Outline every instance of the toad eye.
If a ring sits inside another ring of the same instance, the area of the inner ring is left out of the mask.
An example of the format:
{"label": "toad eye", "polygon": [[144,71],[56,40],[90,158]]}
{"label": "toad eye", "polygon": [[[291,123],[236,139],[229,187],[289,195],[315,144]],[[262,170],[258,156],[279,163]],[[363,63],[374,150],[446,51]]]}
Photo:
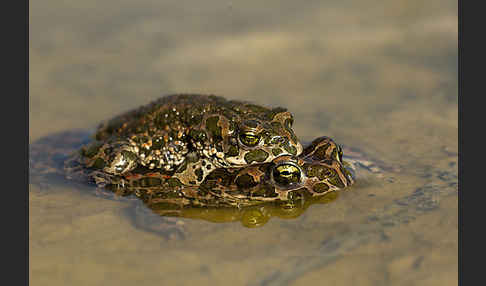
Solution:
{"label": "toad eye", "polygon": [[243,133],[239,136],[240,141],[246,146],[251,147],[257,146],[256,145],[260,142],[260,138],[261,138],[259,135],[247,132]]}
{"label": "toad eye", "polygon": [[289,164],[283,164],[274,168],[273,173],[273,177],[275,181],[276,182],[281,185],[288,185],[294,183],[299,183],[301,180],[301,170],[297,167],[293,165]]}

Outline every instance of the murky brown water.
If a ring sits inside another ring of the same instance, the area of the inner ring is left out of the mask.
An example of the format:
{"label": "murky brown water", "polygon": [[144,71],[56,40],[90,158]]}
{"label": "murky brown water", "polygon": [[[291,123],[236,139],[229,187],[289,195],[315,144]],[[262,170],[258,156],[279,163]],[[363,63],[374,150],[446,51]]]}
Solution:
{"label": "murky brown water", "polygon": [[295,115],[294,131],[305,142],[321,135],[331,136],[339,143],[360,148],[370,156],[401,167],[401,173],[386,173],[384,179],[368,175],[348,192],[340,192],[333,202],[312,205],[296,219],[274,217],[261,228],[247,228],[238,222],[217,224],[200,220],[185,219],[184,224],[188,232],[183,240],[170,240],[136,226],[131,202],[102,199],[72,186],[53,184],[46,192],[31,184],[29,195],[29,269],[31,285],[217,285],[368,285],[457,285],[458,222],[457,157],[458,139],[457,108],[457,1],[424,1],[274,1],[80,1],[69,1],[30,2],[30,142],[55,132],[76,128],[92,128],[100,121],[166,94],[178,92],[213,93],[266,105],[288,107]]}

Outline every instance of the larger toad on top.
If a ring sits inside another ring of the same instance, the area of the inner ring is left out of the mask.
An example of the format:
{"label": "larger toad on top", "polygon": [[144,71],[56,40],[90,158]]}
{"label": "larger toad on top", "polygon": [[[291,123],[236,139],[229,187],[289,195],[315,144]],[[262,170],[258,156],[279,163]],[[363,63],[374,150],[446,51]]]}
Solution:
{"label": "larger toad on top", "polygon": [[293,117],[286,109],[279,107],[271,109],[241,101],[227,100],[218,96],[184,94],[166,96],[139,108],[120,115],[100,125],[95,135],[97,141],[84,148],[81,153],[81,161],[88,167],[102,170],[107,175],[122,175],[141,166],[152,169],[174,172],[172,176],[179,179],[185,185],[199,185],[211,171],[217,168],[241,168],[252,164],[269,162],[277,157],[285,155],[299,155],[303,149],[292,129]]}

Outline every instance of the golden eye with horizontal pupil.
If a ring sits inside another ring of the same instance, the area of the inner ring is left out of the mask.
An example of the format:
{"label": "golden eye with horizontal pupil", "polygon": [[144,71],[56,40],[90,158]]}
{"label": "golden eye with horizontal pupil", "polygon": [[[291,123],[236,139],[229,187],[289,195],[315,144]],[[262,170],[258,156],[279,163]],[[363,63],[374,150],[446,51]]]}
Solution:
{"label": "golden eye with horizontal pupil", "polygon": [[256,134],[250,133],[241,133],[239,137],[240,141],[246,146],[251,147],[257,146],[260,141],[260,136]]}
{"label": "golden eye with horizontal pupil", "polygon": [[276,166],[273,171],[273,177],[275,181],[276,182],[282,185],[288,185],[294,183],[300,183],[301,179],[301,170],[297,167],[293,165],[289,164],[281,164],[283,165]]}

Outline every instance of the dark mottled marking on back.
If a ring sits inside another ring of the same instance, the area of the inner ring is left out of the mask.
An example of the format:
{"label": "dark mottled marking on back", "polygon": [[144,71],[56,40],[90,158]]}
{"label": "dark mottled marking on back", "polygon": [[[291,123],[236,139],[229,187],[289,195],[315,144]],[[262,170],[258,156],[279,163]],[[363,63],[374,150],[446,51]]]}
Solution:
{"label": "dark mottled marking on back", "polygon": [[274,148],[272,149],[272,153],[274,156],[278,156],[281,152],[282,154],[283,150],[277,147],[278,148]]}
{"label": "dark mottled marking on back", "polygon": [[247,153],[244,158],[247,163],[250,164],[253,162],[263,162],[268,158],[269,154],[266,152],[262,150],[258,149],[254,150],[253,150]]}
{"label": "dark mottled marking on back", "polygon": [[236,185],[240,188],[249,188],[253,187],[257,185],[257,182],[255,182],[254,178],[248,174],[243,174],[245,175],[238,176],[236,180]]}

